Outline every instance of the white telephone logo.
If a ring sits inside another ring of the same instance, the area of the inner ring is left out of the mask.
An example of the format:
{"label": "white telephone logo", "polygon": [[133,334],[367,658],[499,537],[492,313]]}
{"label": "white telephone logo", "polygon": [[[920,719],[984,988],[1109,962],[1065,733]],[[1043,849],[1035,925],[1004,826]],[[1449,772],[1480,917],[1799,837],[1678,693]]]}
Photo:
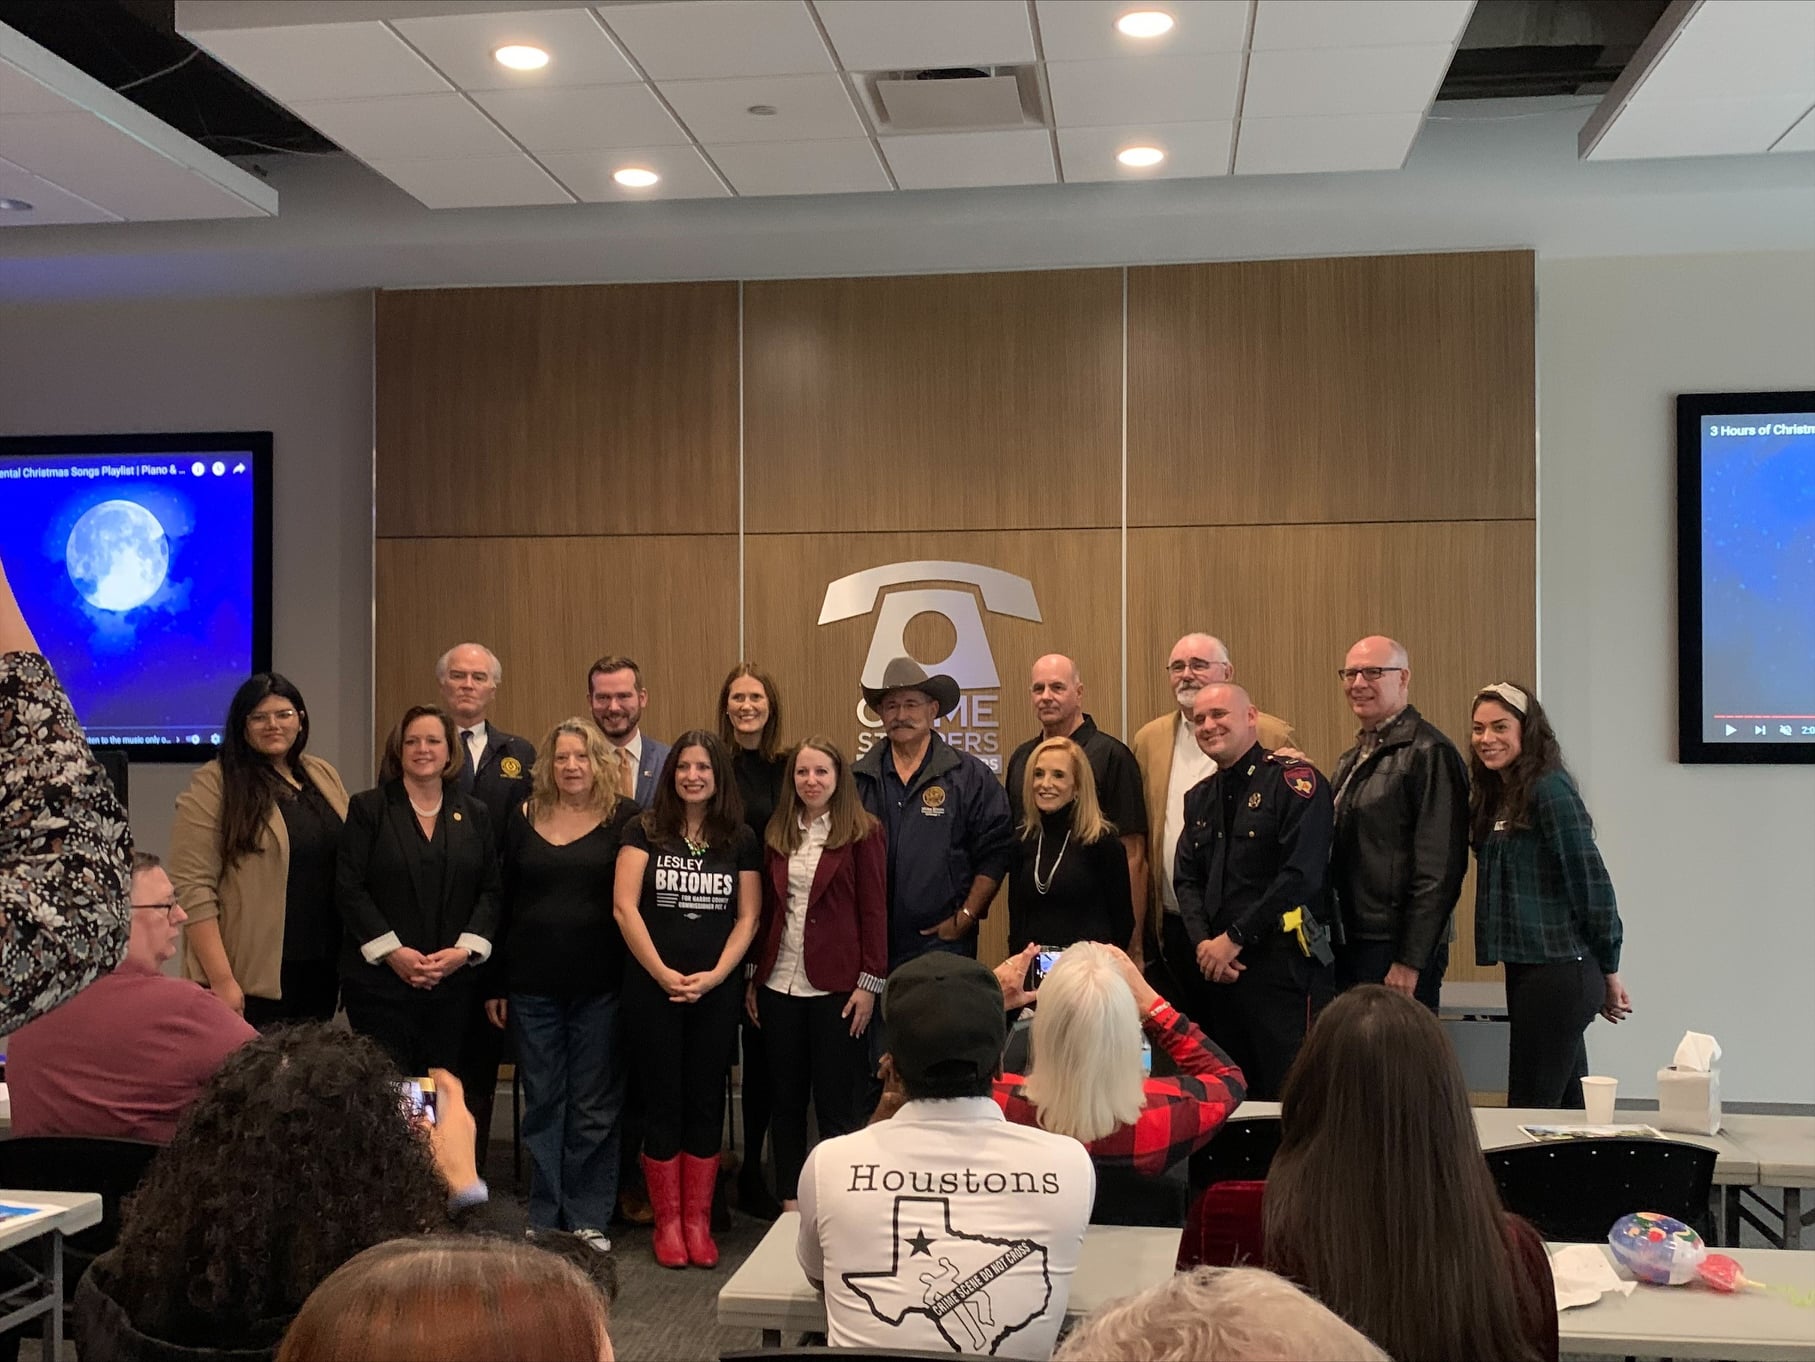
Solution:
{"label": "white telephone logo", "polygon": [[[998,688],[1000,680],[985,634],[975,592],[931,587],[887,593],[878,616],[860,681],[866,686],[880,686],[889,660],[909,655],[903,639],[908,622],[920,613],[937,613],[952,623],[957,639],[948,658],[925,664],[929,674],[950,674],[962,690]],[[989,611],[1036,622],[1042,621],[1031,581],[1000,570],[971,563],[944,561],[914,561],[874,567],[835,580],[827,588],[818,621],[821,626],[871,612],[884,588],[917,582],[960,582],[979,588]]]}

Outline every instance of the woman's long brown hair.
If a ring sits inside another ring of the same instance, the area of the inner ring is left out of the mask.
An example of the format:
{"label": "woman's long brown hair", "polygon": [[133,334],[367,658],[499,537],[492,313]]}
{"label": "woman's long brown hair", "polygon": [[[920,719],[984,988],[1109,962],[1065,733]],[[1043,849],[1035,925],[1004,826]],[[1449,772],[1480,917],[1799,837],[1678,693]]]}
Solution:
{"label": "woman's long brown hair", "polygon": [[1379,985],[1364,985],[1342,995],[1319,1016],[1282,1087],[1282,1142],[1268,1175],[1264,1209],[1267,1266],[1296,1281],[1400,1362],[1540,1362],[1537,1347],[1525,1332],[1514,1288],[1505,1214],[1480,1146],[1460,1065],[1434,1017],[1420,1003]]}
{"label": "woman's long brown hair", "polygon": [[1501,696],[1488,690],[1478,693],[1471,705],[1471,719],[1482,703],[1495,703],[1521,722],[1521,754],[1503,771],[1490,771],[1475,753],[1471,742],[1469,750],[1471,844],[1478,849],[1486,840],[1496,822],[1504,822],[1508,830],[1529,827],[1532,790],[1543,776],[1554,770],[1565,769],[1559,742],[1544,710],[1529,687],[1513,682],[1527,696],[1527,710],[1521,717]]}

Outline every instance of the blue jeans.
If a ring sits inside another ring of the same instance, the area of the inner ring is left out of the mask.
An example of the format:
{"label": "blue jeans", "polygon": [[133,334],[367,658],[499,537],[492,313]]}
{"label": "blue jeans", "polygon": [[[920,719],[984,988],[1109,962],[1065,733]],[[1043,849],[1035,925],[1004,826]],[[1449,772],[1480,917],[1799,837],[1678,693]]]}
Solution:
{"label": "blue jeans", "polygon": [[536,1229],[608,1230],[617,1201],[620,1154],[620,1117],[624,1104],[625,1070],[618,1030],[618,995],[610,993],[567,999],[512,993],[508,1001],[524,1095],[522,1138],[529,1151],[532,1171],[528,1219]]}

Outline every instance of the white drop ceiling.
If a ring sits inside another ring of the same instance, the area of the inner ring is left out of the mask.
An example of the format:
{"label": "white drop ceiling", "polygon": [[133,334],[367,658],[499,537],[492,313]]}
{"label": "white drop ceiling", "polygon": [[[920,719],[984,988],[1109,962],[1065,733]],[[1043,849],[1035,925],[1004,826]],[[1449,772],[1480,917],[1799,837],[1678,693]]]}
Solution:
{"label": "white drop ceiling", "polygon": [[0,227],[276,215],[277,191],[137,107],[132,102],[12,29],[0,24],[0,197],[28,208],[0,207]]}
{"label": "white drop ceiling", "polygon": [[[1403,164],[1469,18],[1474,0],[755,0],[653,0],[591,4],[495,0],[178,0],[177,29],[185,36],[431,208],[709,197],[850,193],[1091,181],[1396,169]],[[1021,116],[991,126],[906,132],[892,127],[874,77],[946,67],[1016,68]],[[1169,35],[1145,43],[1122,36],[1113,21],[1136,8],[1164,9],[1178,21]],[[491,54],[507,42],[543,47],[551,61],[538,72],[508,71]],[[1147,170],[1121,166],[1115,152],[1134,144],[1160,146],[1167,158]],[[663,177],[652,189],[625,190],[611,172],[635,164]]]}
{"label": "white drop ceiling", "polygon": [[1585,160],[1606,160],[1809,151],[1815,146],[1815,0],[1675,0],[1581,131],[1578,149]]}

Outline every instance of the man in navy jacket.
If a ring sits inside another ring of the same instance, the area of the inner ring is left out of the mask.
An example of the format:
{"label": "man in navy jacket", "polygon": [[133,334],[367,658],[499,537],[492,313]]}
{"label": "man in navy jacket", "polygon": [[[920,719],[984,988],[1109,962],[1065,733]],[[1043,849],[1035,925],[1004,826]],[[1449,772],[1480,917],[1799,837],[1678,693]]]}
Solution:
{"label": "man in navy jacket", "polygon": [[880,687],[864,687],[864,697],[881,719],[887,738],[852,765],[863,805],[883,823],[887,836],[890,969],[935,949],[975,957],[975,930],[1012,863],[1014,848],[1007,795],[989,768],[976,757],[957,751],[934,730],[935,721],[956,709],[961,694],[954,678],[943,674],[929,676],[919,664],[904,656],[889,662]]}

